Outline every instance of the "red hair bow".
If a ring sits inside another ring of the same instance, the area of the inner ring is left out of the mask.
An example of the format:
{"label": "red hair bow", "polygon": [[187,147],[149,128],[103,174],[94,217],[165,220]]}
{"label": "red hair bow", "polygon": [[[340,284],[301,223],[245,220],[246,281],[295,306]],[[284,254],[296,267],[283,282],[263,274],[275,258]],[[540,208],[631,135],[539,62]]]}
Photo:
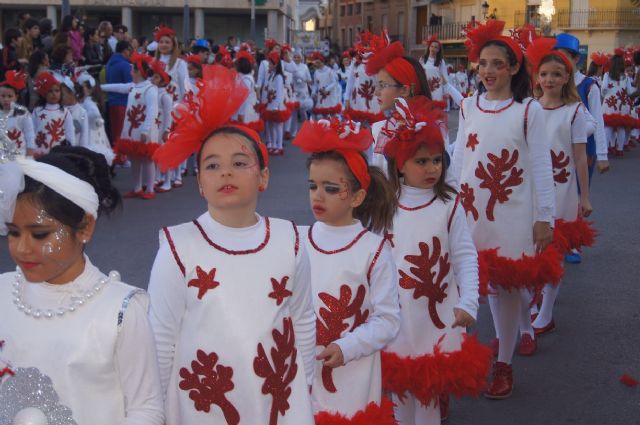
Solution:
{"label": "red hair bow", "polygon": [[45,98],[51,87],[60,84],[56,78],[52,74],[48,72],[43,72],[38,75],[34,82],[35,89],[39,96]]}
{"label": "red hair bow", "polygon": [[614,56],[617,56],[624,57],[625,52],[623,48],[616,48],[614,51]]}
{"label": "red hair bow", "polygon": [[281,54],[284,54],[286,52],[292,52],[292,48],[288,43],[284,43],[281,48]]}
{"label": "red hair bow", "polygon": [[397,41],[376,52],[371,56],[366,64],[365,70],[368,75],[374,75],[383,69],[387,72],[397,81],[403,85],[412,87],[416,90],[415,95],[423,95],[422,90],[418,76],[414,67],[409,61],[404,58],[405,54],[404,48],[401,42]]}
{"label": "red hair bow", "polygon": [[162,61],[158,60],[154,60],[150,62],[150,67],[153,73],[156,74],[160,75],[164,82],[167,84],[171,81],[171,77],[169,75],[166,71],[166,66]]}
{"label": "red hair bow", "polygon": [[189,54],[188,56],[187,54],[184,58],[187,63],[191,63],[195,65],[202,66],[202,59],[200,55],[196,54]]}
{"label": "red hair bow", "polygon": [[433,34],[428,38],[424,40],[423,39],[423,44],[427,46],[428,47],[434,42],[439,43],[437,44],[441,45],[441,43],[438,39],[437,34]]}
{"label": "red hair bow", "polygon": [[244,59],[248,60],[252,65],[255,64],[255,58],[253,54],[252,54],[247,50],[240,50],[236,55],[236,60],[243,58]]}
{"label": "red hair bow", "polygon": [[354,47],[362,63],[366,64],[371,56],[375,53],[380,51],[389,45],[390,43],[387,32],[385,31],[379,36],[369,31],[365,31],[360,34],[359,40]]}
{"label": "red hair bow", "polygon": [[153,62],[153,58],[149,55],[137,53],[138,52],[133,52],[131,55],[129,60],[135,67],[146,79],[150,75],[147,75],[143,66],[143,63],[146,63],[151,69],[151,63]]}
{"label": "red hair bow", "polygon": [[423,96],[415,96],[408,101],[402,98],[397,98],[395,102],[395,108],[390,119],[380,133],[387,139],[383,149],[384,154],[395,159],[398,170],[402,169],[407,160],[414,156],[420,146],[425,145],[440,151],[444,150],[444,140],[442,129],[446,116],[436,103]]}
{"label": "red hair bow", "polygon": [[214,59],[215,63],[230,68],[233,66],[233,60],[231,55],[228,49],[223,45],[219,45],[218,51],[215,55]]}
{"label": "red hair bow", "polygon": [[313,61],[318,60],[323,62],[324,63],[326,59],[325,58],[320,51],[316,51],[312,53],[311,58]]}
{"label": "red hair bow", "polygon": [[154,37],[154,38],[156,42],[160,41],[161,38],[166,36],[167,37],[172,38],[176,37],[176,31],[171,28],[162,24],[161,25],[157,27]]}
{"label": "red hair bow", "polygon": [[600,66],[602,66],[606,65],[609,61],[609,59],[607,55],[600,52],[595,52],[590,55],[592,62],[593,62]]}
{"label": "red hair bow", "polygon": [[26,86],[27,77],[25,73],[13,70],[5,72],[5,80],[0,85],[4,85],[12,87],[18,91],[23,90]]}
{"label": "red hair bow", "polygon": [[537,72],[543,59],[548,56],[552,55],[560,58],[565,65],[567,72],[573,72],[573,65],[565,55],[560,50],[554,50],[556,43],[555,38],[539,38],[532,43],[526,51],[525,56],[526,54],[527,59],[532,65],[534,72]]}
{"label": "red hair bow", "polygon": [[519,45],[521,51],[526,51],[532,43],[536,40],[541,37],[540,33],[537,30],[533,25],[529,24],[525,24],[524,26],[510,30],[509,30],[511,38]]}
{"label": "red hair bow", "polygon": [[373,137],[370,130],[361,128],[360,124],[350,120],[341,122],[335,117],[330,120],[305,121],[293,143],[306,153],[328,152],[335,151],[344,158],[350,170],[365,191],[368,190],[371,180],[368,170],[368,165],[362,154],[373,142]]}
{"label": "red hair bow", "polygon": [[265,47],[269,50],[271,50],[278,45],[278,43],[275,39],[269,38],[265,40]]}
{"label": "red hair bow", "polygon": [[231,118],[238,110],[249,94],[246,86],[238,77],[236,72],[227,68],[217,65],[203,67],[203,79],[197,80],[198,93],[194,95],[192,91],[186,96],[183,102],[177,105],[172,115],[174,120],[174,128],[169,134],[167,142],[156,151],[153,158],[162,171],[175,168],[192,154],[198,151],[201,145],[214,130],[226,126]]}
{"label": "red hair bow", "polygon": [[466,38],[465,45],[468,51],[468,57],[471,62],[478,62],[481,50],[484,46],[491,41],[502,41],[512,50],[516,57],[518,62],[522,64],[523,56],[521,48],[512,38],[502,35],[505,25],[505,21],[490,20],[483,24],[479,24],[469,25],[466,30]]}

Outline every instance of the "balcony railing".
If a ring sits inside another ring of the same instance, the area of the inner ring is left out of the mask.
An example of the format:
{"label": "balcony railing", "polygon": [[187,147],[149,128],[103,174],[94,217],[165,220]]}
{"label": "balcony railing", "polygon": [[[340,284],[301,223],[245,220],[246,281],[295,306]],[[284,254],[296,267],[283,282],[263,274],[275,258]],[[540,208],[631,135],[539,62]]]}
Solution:
{"label": "balcony railing", "polygon": [[610,29],[630,29],[637,30],[640,26],[640,8],[628,8],[630,9],[607,10],[596,9],[579,11],[563,10],[559,10],[553,18],[556,22],[558,28]]}
{"label": "balcony railing", "polygon": [[464,38],[461,34],[462,30],[469,22],[454,22],[435,26],[427,26],[423,27],[423,31],[422,36],[423,40],[430,37],[431,35],[436,34],[439,40],[460,40]]}
{"label": "balcony railing", "polygon": [[535,13],[531,13],[527,14],[527,12],[521,11],[516,11],[514,15],[514,26],[517,27],[523,26],[525,24],[531,24],[537,28],[541,28],[541,19],[539,14]]}

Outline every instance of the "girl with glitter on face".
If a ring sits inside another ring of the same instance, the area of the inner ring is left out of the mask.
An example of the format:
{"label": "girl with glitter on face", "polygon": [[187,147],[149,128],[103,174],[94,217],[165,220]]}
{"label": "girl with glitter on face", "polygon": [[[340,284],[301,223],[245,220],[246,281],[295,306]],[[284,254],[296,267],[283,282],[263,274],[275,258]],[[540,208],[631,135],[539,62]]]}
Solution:
{"label": "girl with glitter on face", "polygon": [[[156,358],[150,326],[147,317],[148,299],[144,291],[121,282],[119,274],[115,270],[106,275],[93,265],[84,251],[93,236],[98,216],[111,213],[121,205],[121,198],[110,182],[108,165],[102,155],[81,147],[57,147],[36,161],[22,157],[0,166],[0,189],[14,206],[15,213],[3,208],[1,222],[8,232],[9,253],[18,266],[16,271],[0,275],[0,334],[3,341],[0,356],[8,368],[0,385],[0,423],[9,424],[19,417],[27,423],[38,415],[47,417],[49,424],[70,424],[123,425],[131,423],[162,425],[164,421]],[[17,182],[10,188],[9,181]]]}

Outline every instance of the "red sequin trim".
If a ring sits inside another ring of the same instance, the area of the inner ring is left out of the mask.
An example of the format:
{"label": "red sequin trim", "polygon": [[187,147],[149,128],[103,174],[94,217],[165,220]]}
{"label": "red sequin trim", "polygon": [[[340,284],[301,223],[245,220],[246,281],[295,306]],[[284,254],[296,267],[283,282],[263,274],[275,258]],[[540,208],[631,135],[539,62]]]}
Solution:
{"label": "red sequin trim", "polygon": [[312,234],[313,224],[308,231],[308,237],[311,244],[314,249],[321,253],[325,254],[330,255],[338,253],[343,252],[349,249],[354,245],[370,230],[364,229],[347,245],[341,248],[335,250],[327,251],[322,249],[315,243],[313,239]]}
{"label": "red sequin trim", "polygon": [[386,236],[381,242],[371,263],[368,269],[367,274],[367,280],[370,286],[370,280],[373,269],[380,255],[384,245],[387,240]]}
{"label": "red sequin trim", "polygon": [[448,220],[448,221],[447,229],[449,233],[450,231],[453,219],[459,203],[460,199],[460,195],[457,195],[456,197],[454,206],[451,214]]}
{"label": "red sequin trim", "polygon": [[528,125],[528,116],[529,108],[531,104],[533,101],[533,99],[531,99],[527,104],[525,109],[524,120],[524,136],[525,142],[527,141]]}
{"label": "red sequin trim", "polygon": [[402,209],[408,211],[414,211],[425,208],[431,205],[437,198],[437,196],[434,196],[430,201],[422,205],[421,205],[414,207],[408,207],[404,205],[400,204],[397,206]]}
{"label": "red sequin trim", "polygon": [[299,251],[300,243],[299,232],[296,225],[293,221],[291,221],[295,234],[296,238],[295,245],[295,255],[297,256]]}
{"label": "red sequin trim", "polygon": [[576,110],[574,112],[571,122],[571,124],[573,124],[576,118],[576,117],[581,105],[579,102],[577,106],[576,105]]}
{"label": "red sequin trim", "polygon": [[175,260],[183,275],[184,276],[186,276],[186,271],[185,267],[181,261],[179,257],[173,241],[167,227],[163,227],[162,229],[168,242],[173,255]]}
{"label": "red sequin trim", "polygon": [[264,241],[257,247],[253,249],[245,250],[231,250],[223,247],[213,242],[208,236],[200,224],[197,220],[193,220],[194,225],[197,227],[203,237],[211,246],[220,251],[230,255],[240,255],[253,254],[258,252],[262,250],[268,243],[270,239],[270,222],[268,217],[265,217],[266,232]]}
{"label": "red sequin trim", "polygon": [[502,108],[497,110],[485,110],[481,107],[479,102],[480,96],[476,96],[476,105],[481,112],[486,113],[495,114],[500,113],[511,107],[515,102],[515,99],[512,99],[512,100],[509,104]]}

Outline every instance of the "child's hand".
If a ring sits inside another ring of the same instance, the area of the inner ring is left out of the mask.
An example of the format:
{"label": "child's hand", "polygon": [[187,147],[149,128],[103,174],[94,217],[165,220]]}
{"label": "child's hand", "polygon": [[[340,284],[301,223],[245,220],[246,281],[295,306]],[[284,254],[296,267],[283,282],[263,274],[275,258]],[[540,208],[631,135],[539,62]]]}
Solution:
{"label": "child's hand", "polygon": [[315,358],[318,360],[323,360],[323,364],[328,367],[332,368],[336,368],[344,365],[344,359],[343,354],[339,346],[335,343],[331,343]]}
{"label": "child's hand", "polygon": [[461,327],[469,327],[474,325],[476,321],[470,314],[463,310],[458,308],[454,308],[454,312],[455,320],[453,324],[452,323],[452,328]]}
{"label": "child's hand", "polygon": [[580,208],[581,216],[586,218],[587,217],[592,213],[593,209],[589,199],[585,199],[581,200],[580,204]]}
{"label": "child's hand", "polygon": [[550,223],[546,222],[539,221],[534,223],[533,234],[535,247],[537,252],[542,252],[553,240],[553,231],[550,225]]}

